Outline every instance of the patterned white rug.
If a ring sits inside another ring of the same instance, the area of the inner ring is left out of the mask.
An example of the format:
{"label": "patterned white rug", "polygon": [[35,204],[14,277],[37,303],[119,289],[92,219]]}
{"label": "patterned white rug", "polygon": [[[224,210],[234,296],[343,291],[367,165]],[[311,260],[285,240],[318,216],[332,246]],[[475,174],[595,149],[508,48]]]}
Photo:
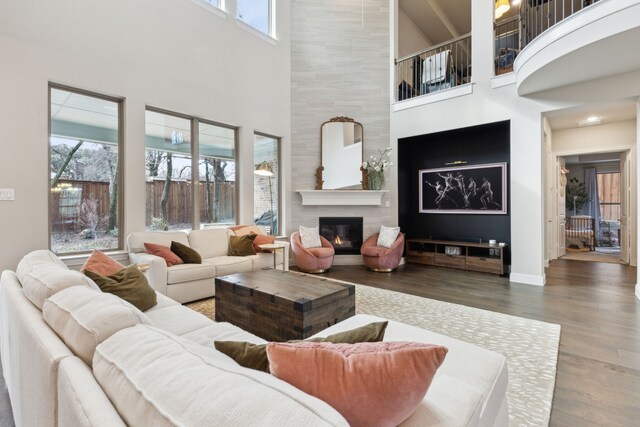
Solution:
{"label": "patterned white rug", "polygon": [[537,426],[548,425],[549,421],[554,390],[560,333],[560,325],[543,322],[479,309],[356,284],[356,312],[370,314],[399,321],[475,344],[486,349],[503,354],[507,359],[509,378],[507,393],[511,426]]}
{"label": "patterned white rug", "polygon": [[[460,305],[356,284],[356,312],[392,319],[456,338],[502,354],[507,358],[509,380],[507,394],[511,426],[541,426],[548,425],[552,403],[556,372],[560,334],[560,325],[542,322]],[[215,320],[214,298],[187,304],[187,306]]]}

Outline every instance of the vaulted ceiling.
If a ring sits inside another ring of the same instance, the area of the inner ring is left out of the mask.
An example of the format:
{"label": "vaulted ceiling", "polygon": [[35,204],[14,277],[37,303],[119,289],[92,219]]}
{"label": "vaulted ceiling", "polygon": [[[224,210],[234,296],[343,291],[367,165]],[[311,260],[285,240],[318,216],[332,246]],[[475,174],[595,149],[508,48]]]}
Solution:
{"label": "vaulted ceiling", "polygon": [[399,6],[433,45],[447,41],[471,31],[471,0],[399,0]]}

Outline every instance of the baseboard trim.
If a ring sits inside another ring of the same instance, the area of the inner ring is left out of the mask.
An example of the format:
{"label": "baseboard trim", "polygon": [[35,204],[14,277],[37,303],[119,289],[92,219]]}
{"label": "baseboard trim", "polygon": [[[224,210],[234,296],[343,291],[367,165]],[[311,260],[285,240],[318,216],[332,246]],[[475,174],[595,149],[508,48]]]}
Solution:
{"label": "baseboard trim", "polygon": [[510,282],[526,284],[540,286],[545,286],[545,275],[534,275],[515,273],[511,273],[509,277]]}
{"label": "baseboard trim", "polygon": [[636,284],[635,289],[635,294],[638,299],[640,299],[640,284]]}

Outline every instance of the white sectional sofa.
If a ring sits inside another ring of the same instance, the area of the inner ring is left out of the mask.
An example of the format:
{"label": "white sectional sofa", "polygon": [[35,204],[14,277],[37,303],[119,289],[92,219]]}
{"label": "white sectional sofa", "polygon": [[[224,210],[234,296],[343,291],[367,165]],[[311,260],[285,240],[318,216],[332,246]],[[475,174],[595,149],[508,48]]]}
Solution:
{"label": "white sectional sofa", "polygon": [[[70,325],[75,311],[64,309],[64,301],[76,303],[78,293],[87,301],[82,308],[99,300],[115,301],[119,311],[129,304],[98,290],[79,273],[69,270],[49,251],[36,251],[24,257],[15,272],[4,271],[0,280],[0,356],[16,422],[18,426],[198,426],[204,425],[239,426],[347,426],[346,420],[334,409],[325,403],[266,373],[241,367],[213,347],[213,340],[242,340],[259,344],[265,341],[228,323],[217,323],[159,293],[157,306],[131,317],[135,325],[127,326],[107,337],[97,332],[91,336],[97,346],[89,365],[71,350],[79,335],[62,333],[60,338],[48,324]],[[410,340],[445,345],[450,349],[421,404],[403,426],[508,426],[507,369],[505,357],[476,346],[418,328],[390,320],[384,341]],[[357,315],[318,334],[323,336],[381,320],[373,316]],[[103,325],[110,307],[95,311]],[[79,355],[87,360],[86,351]]]}
{"label": "white sectional sofa", "polygon": [[[155,290],[178,302],[183,303],[214,296],[215,291],[214,277],[272,267],[274,253],[259,253],[255,255],[241,257],[228,255],[229,251],[229,237],[235,233],[228,229],[205,229],[186,232],[179,231],[173,232],[152,232],[148,231],[131,233],[127,238],[130,262],[140,264],[149,264],[150,268],[146,274]],[[144,243],[153,243],[170,247],[172,241],[186,245],[197,251],[201,256],[203,260],[202,264],[183,264],[167,267],[165,261],[160,257],[145,253]],[[277,264],[288,270],[288,242],[278,242],[286,245],[283,258],[283,251],[276,251]]]}

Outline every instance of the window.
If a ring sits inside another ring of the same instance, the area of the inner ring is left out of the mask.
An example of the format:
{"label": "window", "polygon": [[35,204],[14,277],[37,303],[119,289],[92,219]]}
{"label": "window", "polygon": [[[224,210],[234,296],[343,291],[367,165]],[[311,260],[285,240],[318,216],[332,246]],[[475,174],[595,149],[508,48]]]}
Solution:
{"label": "window", "polygon": [[237,0],[237,19],[265,34],[272,36],[272,0]]}
{"label": "window", "polygon": [[614,172],[612,173],[598,173],[597,177],[598,195],[600,207],[600,219],[604,221],[620,221],[620,198],[621,194],[620,181],[620,172]]}
{"label": "window", "polygon": [[254,134],[254,214],[255,224],[264,226],[269,233],[275,235],[279,235],[279,199],[280,189],[279,160],[279,139],[261,134]]}
{"label": "window", "polygon": [[[149,109],[146,113],[145,161],[146,183],[146,230],[180,230],[212,226],[226,226],[235,224],[236,200],[236,170],[235,149],[236,133],[234,129],[202,121],[195,118]],[[192,173],[195,167],[197,174]]]}
{"label": "window", "polygon": [[121,199],[119,172],[121,165],[120,157],[122,100],[51,85],[49,89],[50,102],[49,143],[50,186],[49,211],[50,249],[57,254],[64,254],[90,251],[94,249],[105,250],[122,248],[119,232],[121,228]]}
{"label": "window", "polygon": [[199,122],[199,168],[200,222],[202,228],[218,225],[235,225],[236,191],[235,130],[225,127],[204,122]]}
{"label": "window", "polygon": [[145,143],[146,203],[146,230],[164,230],[191,229],[193,221],[193,210],[191,160],[191,123],[189,119],[155,111],[146,110]]}

